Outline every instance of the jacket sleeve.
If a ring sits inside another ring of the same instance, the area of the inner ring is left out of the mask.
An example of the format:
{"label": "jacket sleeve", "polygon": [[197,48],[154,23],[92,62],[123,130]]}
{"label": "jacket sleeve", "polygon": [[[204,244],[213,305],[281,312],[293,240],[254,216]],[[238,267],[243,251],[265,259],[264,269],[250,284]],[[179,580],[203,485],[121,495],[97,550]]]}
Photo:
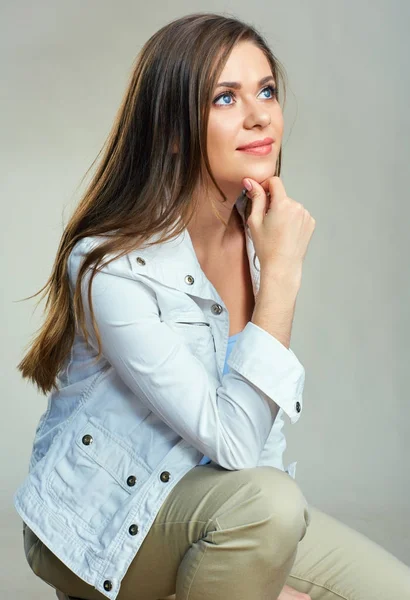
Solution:
{"label": "jacket sleeve", "polygon": [[[120,257],[98,271],[93,279],[91,294],[95,319],[101,338],[103,356],[116,370],[123,381],[147,407],[191,445],[226,469],[235,470],[256,466],[281,406],[294,424],[300,417],[305,373],[303,367],[294,354],[273,336],[253,323],[249,321],[238,337],[229,359],[230,372],[224,374],[221,381],[217,380],[181,339],[160,317],[160,311],[154,290],[143,277],[126,268],[127,257]],[[86,243],[81,239],[70,254],[68,268],[71,290],[73,291],[78,271],[85,256]],[[81,291],[90,343],[97,350],[97,341],[92,327],[87,296],[91,271],[87,271],[82,281]]]}
{"label": "jacket sleeve", "polygon": [[296,471],[297,461],[290,463],[285,469],[283,462],[283,454],[287,446],[286,438],[283,430],[284,422],[282,417],[283,413],[283,409],[280,409],[259,457],[257,466],[271,466],[286,471],[294,480],[296,477]]}

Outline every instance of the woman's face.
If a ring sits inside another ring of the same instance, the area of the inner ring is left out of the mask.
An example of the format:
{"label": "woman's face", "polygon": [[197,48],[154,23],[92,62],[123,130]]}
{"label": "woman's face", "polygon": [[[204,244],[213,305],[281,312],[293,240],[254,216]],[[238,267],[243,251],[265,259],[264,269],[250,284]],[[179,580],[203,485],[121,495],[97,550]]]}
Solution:
{"label": "woman's face", "polygon": [[[251,42],[241,42],[234,47],[217,82],[237,82],[242,86],[239,90],[226,85],[214,87],[208,125],[208,152],[211,169],[218,184],[225,193],[238,196],[243,188],[242,179],[248,176],[260,183],[267,178],[273,176],[282,141],[284,123],[282,111],[274,90],[270,86],[276,86],[269,63],[262,51]],[[273,138],[270,153],[257,155],[238,150],[242,146],[266,138]],[[260,80],[269,76],[270,79],[261,84]]]}

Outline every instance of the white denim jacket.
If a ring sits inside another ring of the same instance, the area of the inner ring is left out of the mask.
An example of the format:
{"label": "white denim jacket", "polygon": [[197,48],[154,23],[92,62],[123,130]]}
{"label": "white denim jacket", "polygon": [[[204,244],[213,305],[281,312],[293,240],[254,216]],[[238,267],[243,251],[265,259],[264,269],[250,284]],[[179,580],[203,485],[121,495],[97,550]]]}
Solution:
{"label": "white denim jacket", "polygon": [[[59,375],[59,389],[49,395],[47,407],[36,428],[27,476],[14,494],[14,505],[23,520],[56,556],[81,578],[108,598],[115,600],[123,578],[167,496],[182,477],[199,463],[205,455],[226,469],[233,470],[269,465],[284,470],[282,455],[287,445],[282,429],[284,412],[294,424],[301,417],[305,371],[293,352],[265,330],[249,321],[238,336],[227,363],[230,371],[222,374],[229,332],[229,314],[223,301],[200,267],[189,233],[187,229],[173,241],[148,248],[144,246],[112,262],[95,275],[92,288],[93,306],[102,341],[102,356],[94,366],[97,344],[90,324],[86,292],[90,271],[86,274],[82,289],[92,347],[87,347],[78,330],[69,356]],[[101,238],[89,237],[78,241],[69,258],[69,279],[72,292],[82,260]],[[246,225],[246,244],[254,295],[259,289],[259,265],[249,229]],[[235,203],[244,221],[244,197],[240,196]],[[294,479],[296,466],[295,461],[285,469]]]}

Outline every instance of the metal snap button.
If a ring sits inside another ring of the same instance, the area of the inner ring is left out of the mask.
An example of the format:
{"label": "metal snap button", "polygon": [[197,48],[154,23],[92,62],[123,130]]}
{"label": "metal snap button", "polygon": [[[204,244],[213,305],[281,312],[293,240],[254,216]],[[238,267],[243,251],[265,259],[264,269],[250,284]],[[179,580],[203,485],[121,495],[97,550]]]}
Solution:
{"label": "metal snap button", "polygon": [[103,586],[106,591],[110,591],[112,588],[112,582],[109,580],[105,580],[103,584]]}
{"label": "metal snap button", "polygon": [[184,280],[185,280],[185,281],[188,285],[192,285],[194,282],[194,277],[191,275],[187,275]]}
{"label": "metal snap button", "polygon": [[130,486],[134,486],[136,482],[136,477],[132,475],[127,478],[127,485]]}
{"label": "metal snap button", "polygon": [[160,474],[160,478],[162,482],[168,482],[170,478],[170,473],[168,471],[164,471]]}
{"label": "metal snap button", "polygon": [[93,439],[91,435],[87,434],[82,437],[82,443],[85,445],[90,445],[93,441]]}
{"label": "metal snap button", "polygon": [[220,304],[216,303],[212,305],[211,308],[212,313],[218,315],[222,313],[223,309],[223,308]]}
{"label": "metal snap button", "polygon": [[146,262],[142,257],[138,256],[136,259],[136,262],[139,264],[144,266],[146,263]]}
{"label": "metal snap button", "polygon": [[299,401],[297,401],[295,407],[296,405],[296,410],[299,414],[301,411],[301,405]]}
{"label": "metal snap button", "polygon": [[138,530],[138,525],[134,524],[132,524],[129,528],[129,532],[131,535],[135,535],[137,534],[139,529]]}

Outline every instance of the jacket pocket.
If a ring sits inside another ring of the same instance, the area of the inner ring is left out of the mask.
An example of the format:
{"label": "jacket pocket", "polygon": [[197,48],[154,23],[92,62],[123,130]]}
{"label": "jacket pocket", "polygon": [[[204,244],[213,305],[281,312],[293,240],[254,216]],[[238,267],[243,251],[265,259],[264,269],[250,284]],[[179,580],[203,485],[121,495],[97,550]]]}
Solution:
{"label": "jacket pocket", "polygon": [[58,461],[48,476],[47,487],[50,494],[56,501],[60,513],[68,511],[83,528],[93,534],[100,532],[114,516],[117,511],[129,500],[131,494],[136,493],[150,476],[150,471],[143,461],[138,459],[113,433],[103,427],[94,417],[90,417],[85,426],[81,428],[68,450]]}
{"label": "jacket pocket", "polygon": [[213,334],[211,324],[198,316],[193,317],[188,315],[184,315],[179,318],[173,318],[166,321],[167,325],[175,332],[180,335],[182,340],[189,348],[194,355],[199,356],[211,351],[214,352],[216,348]]}

